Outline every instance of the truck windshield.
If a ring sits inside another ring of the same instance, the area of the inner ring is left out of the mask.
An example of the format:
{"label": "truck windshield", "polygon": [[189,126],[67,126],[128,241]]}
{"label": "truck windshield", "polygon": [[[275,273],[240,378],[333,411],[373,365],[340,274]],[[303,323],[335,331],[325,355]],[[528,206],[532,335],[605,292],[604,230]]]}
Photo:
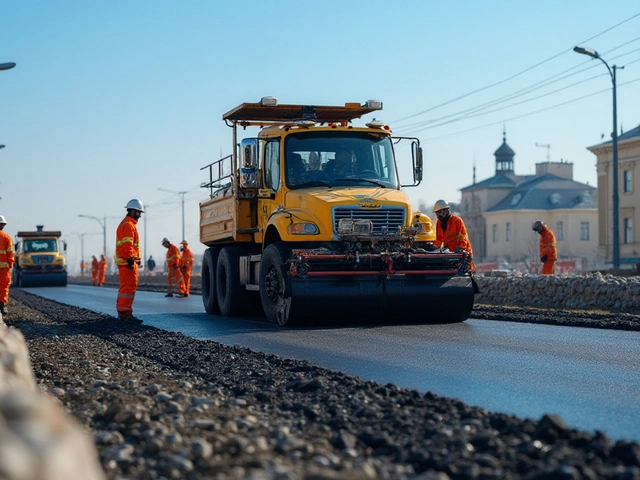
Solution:
{"label": "truck windshield", "polygon": [[25,240],[24,245],[24,252],[27,253],[50,252],[57,252],[58,248],[57,239],[35,239],[33,240]]}
{"label": "truck windshield", "polygon": [[286,183],[292,189],[316,186],[350,186],[398,188],[398,180],[391,141],[389,137],[385,135],[366,132],[304,132],[288,136],[285,145],[285,161]]}

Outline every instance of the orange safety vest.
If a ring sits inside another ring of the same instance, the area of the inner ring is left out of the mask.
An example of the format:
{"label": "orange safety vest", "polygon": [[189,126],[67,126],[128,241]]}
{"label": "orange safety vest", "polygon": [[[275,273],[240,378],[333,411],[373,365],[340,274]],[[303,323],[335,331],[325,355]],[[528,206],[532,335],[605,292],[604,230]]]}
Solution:
{"label": "orange safety vest", "polygon": [[119,225],[116,232],[116,246],[115,261],[118,266],[126,266],[128,258],[134,258],[135,263],[140,264],[141,259],[140,256],[139,235],[137,229],[137,220],[129,216],[126,216]]}
{"label": "orange safety vest", "polygon": [[10,236],[4,231],[0,230],[0,268],[12,269],[15,260],[14,249],[13,244]]}
{"label": "orange safety vest", "polygon": [[194,262],[194,257],[193,253],[189,248],[185,246],[183,251],[182,252],[182,266],[183,266],[190,270],[193,268]]}
{"label": "orange safety vest", "polygon": [[166,256],[168,269],[178,268],[181,264],[181,257],[180,252],[177,246],[170,244]]}
{"label": "orange safety vest", "polygon": [[541,258],[546,256],[548,261],[554,260],[553,261],[557,260],[557,256],[556,239],[554,234],[546,225],[542,230],[540,238],[539,250]]}
{"label": "orange safety vest", "polygon": [[472,248],[469,240],[467,231],[463,221],[459,216],[451,214],[448,219],[446,225],[446,230],[443,231],[441,221],[437,219],[436,230],[436,240],[435,245],[439,248],[446,247],[449,251],[454,252],[457,247],[460,247],[472,255]]}

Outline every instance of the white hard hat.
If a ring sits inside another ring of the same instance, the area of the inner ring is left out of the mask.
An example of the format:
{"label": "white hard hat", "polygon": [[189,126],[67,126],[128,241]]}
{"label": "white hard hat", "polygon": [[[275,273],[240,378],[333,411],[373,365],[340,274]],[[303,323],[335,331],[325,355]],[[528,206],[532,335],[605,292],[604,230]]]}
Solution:
{"label": "white hard hat", "polygon": [[131,209],[136,210],[142,212],[144,212],[144,207],[142,203],[139,199],[134,198],[129,201],[125,207],[127,209]]}
{"label": "white hard hat", "polygon": [[162,240],[161,244],[162,242],[162,244],[167,243],[171,243],[169,238],[165,237]]}
{"label": "white hard hat", "polygon": [[434,212],[447,208],[450,208],[449,204],[444,200],[441,199],[436,202],[434,206]]}
{"label": "white hard hat", "polygon": [[5,224],[7,223],[5,217],[2,215],[0,215],[0,224]]}
{"label": "white hard hat", "polygon": [[187,239],[183,240],[179,243],[182,244],[187,245],[189,244],[187,240],[185,240]]}

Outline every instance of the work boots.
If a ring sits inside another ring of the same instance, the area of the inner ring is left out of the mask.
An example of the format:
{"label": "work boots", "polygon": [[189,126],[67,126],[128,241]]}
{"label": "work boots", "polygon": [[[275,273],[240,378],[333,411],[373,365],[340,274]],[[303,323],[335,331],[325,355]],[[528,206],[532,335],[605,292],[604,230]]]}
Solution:
{"label": "work boots", "polygon": [[118,318],[121,322],[128,324],[142,324],[143,322],[144,321],[132,315],[119,315]]}
{"label": "work boots", "polygon": [[8,310],[6,308],[4,303],[0,302],[0,314],[4,315],[8,315]]}
{"label": "work boots", "polygon": [[172,292],[170,292],[166,294],[165,297],[172,297],[174,296]]}

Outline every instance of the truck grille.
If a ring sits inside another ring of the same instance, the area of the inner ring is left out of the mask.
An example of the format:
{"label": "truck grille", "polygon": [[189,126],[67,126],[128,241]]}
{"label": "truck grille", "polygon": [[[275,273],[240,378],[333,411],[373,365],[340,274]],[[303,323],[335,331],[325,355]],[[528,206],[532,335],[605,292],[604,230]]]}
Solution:
{"label": "truck grille", "polygon": [[333,216],[334,232],[337,232],[337,227],[340,220],[345,218],[370,220],[373,224],[373,234],[381,235],[386,234],[393,234],[397,233],[400,226],[404,225],[405,215],[405,209],[401,207],[382,207],[378,209],[363,209],[357,206],[350,206],[346,207],[333,207]]}
{"label": "truck grille", "polygon": [[32,258],[34,264],[50,264],[53,262],[54,256],[52,255],[33,255]]}

